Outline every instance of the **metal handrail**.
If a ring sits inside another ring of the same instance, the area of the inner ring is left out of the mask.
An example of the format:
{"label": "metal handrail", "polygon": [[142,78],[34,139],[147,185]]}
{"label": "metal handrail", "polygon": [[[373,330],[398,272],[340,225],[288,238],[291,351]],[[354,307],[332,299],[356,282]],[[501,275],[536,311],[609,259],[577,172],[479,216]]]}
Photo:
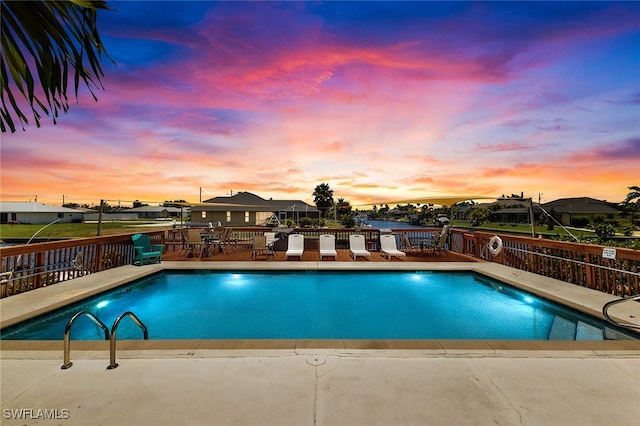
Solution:
{"label": "metal handrail", "polygon": [[622,299],[614,300],[609,302],[604,305],[602,313],[606,320],[613,324],[618,326],[631,328],[640,329],[640,325],[629,323],[624,323],[613,320],[609,315],[607,311],[612,306],[616,304],[628,301],[635,301],[640,302],[640,294],[630,296]]}
{"label": "metal handrail", "polygon": [[137,316],[131,311],[127,311],[120,315],[115,321],[113,325],[111,330],[110,341],[110,364],[106,369],[114,369],[118,367],[118,365],[116,362],[116,336],[117,328],[120,322],[125,316],[129,316],[143,331],[143,337],[145,340],[148,339],[148,332],[147,328]]}
{"label": "metal handrail", "polygon": [[106,325],[89,311],[80,311],[73,316],[68,322],[65,328],[64,335],[64,345],[63,364],[60,369],[66,369],[70,368],[73,364],[70,360],[70,334],[71,328],[75,321],[79,316],[85,315],[89,317],[94,323],[102,328],[105,334],[105,340],[110,340],[109,331]]}

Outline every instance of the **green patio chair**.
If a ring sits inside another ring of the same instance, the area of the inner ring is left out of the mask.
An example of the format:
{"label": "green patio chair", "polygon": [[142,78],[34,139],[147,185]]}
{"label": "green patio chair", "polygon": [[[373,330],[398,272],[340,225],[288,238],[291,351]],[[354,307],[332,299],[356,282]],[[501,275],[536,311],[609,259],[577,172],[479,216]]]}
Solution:
{"label": "green patio chair", "polygon": [[142,234],[136,234],[132,236],[135,251],[134,264],[143,265],[147,263],[160,263],[161,261],[164,245],[153,245],[148,235]]}

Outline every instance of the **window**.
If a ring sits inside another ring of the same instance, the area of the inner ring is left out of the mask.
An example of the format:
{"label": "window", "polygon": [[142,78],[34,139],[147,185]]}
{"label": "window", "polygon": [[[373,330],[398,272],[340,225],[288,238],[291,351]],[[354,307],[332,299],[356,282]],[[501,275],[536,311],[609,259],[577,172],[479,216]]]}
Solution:
{"label": "window", "polygon": [[206,219],[207,216],[206,211],[202,211],[201,216],[203,219]]}
{"label": "window", "polygon": [[231,211],[227,211],[226,214],[226,220],[227,222],[231,222]]}
{"label": "window", "polygon": [[250,217],[249,211],[245,211],[245,223],[249,223]]}

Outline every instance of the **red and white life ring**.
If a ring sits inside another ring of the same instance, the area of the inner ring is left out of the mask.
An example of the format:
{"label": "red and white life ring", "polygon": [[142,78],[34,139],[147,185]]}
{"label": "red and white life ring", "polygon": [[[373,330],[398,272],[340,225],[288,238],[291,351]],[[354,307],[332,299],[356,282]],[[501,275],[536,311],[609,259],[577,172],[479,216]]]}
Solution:
{"label": "red and white life ring", "polygon": [[489,241],[487,246],[489,251],[493,256],[497,256],[502,251],[503,247],[503,243],[501,239],[501,238],[496,235],[492,237]]}

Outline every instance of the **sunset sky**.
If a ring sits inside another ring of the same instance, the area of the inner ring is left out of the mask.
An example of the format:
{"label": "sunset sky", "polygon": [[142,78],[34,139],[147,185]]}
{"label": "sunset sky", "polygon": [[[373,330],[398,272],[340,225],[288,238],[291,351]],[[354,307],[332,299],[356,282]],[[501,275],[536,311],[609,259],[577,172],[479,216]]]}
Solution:
{"label": "sunset sky", "polygon": [[613,2],[308,2],[108,1],[114,11],[99,11],[98,28],[114,64],[104,59],[104,91],[97,91],[98,103],[84,90],[70,100],[71,110],[56,123],[44,116],[40,129],[33,125],[1,136],[1,200],[52,202],[99,203],[100,199],[157,203],[167,200],[199,201],[201,187],[203,200],[247,190],[267,199],[301,199],[313,204],[313,188],[324,182],[354,205],[441,195],[473,194],[497,196],[521,192],[545,203],[558,198],[585,196],[617,202],[622,201],[632,185],[640,185],[640,2]]}

